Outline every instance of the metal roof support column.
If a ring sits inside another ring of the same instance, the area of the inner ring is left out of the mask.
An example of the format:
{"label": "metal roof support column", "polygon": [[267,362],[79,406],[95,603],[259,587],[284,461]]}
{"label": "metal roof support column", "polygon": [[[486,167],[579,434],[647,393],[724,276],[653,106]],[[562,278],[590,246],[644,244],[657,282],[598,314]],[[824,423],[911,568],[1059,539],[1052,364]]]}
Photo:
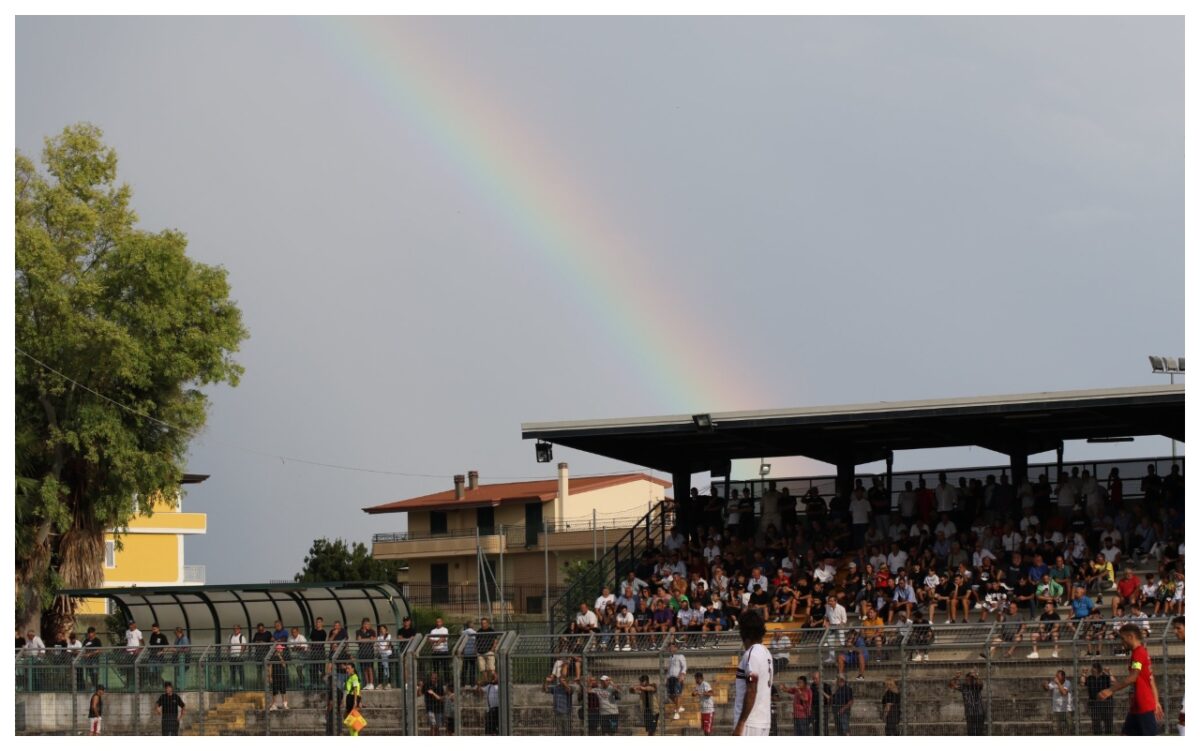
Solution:
{"label": "metal roof support column", "polygon": [[838,459],[837,465],[837,477],[835,491],[835,497],[844,498],[849,496],[854,486],[855,473],[856,465],[853,456],[843,456]]}
{"label": "metal roof support column", "polygon": [[[696,514],[696,509],[692,508],[693,504],[690,497],[691,472],[688,466],[673,468],[672,475],[672,493],[674,498],[676,510],[676,524],[682,531],[686,539],[690,540],[692,527]],[[614,571],[614,579],[617,572]]]}

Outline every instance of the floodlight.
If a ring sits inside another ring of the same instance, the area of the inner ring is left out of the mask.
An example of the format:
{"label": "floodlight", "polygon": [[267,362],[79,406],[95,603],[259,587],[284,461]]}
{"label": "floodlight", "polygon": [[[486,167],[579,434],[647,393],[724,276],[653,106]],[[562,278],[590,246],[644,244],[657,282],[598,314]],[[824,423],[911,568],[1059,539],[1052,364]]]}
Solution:
{"label": "floodlight", "polygon": [[1166,368],[1169,372],[1178,372],[1179,370],[1178,358],[1172,357],[1164,357],[1164,361]]}
{"label": "floodlight", "polygon": [[552,443],[539,440],[535,445],[536,462],[540,463],[548,463],[553,460]]}
{"label": "floodlight", "polygon": [[1149,358],[1153,372],[1158,373],[1165,372],[1165,367],[1163,358],[1158,356],[1149,356]]}
{"label": "floodlight", "polygon": [[693,422],[697,430],[704,431],[712,430],[713,426],[712,419],[710,414],[697,414],[692,416]]}
{"label": "floodlight", "polygon": [[761,477],[765,477],[768,476],[771,470],[771,464],[763,462],[760,466],[759,472]]}

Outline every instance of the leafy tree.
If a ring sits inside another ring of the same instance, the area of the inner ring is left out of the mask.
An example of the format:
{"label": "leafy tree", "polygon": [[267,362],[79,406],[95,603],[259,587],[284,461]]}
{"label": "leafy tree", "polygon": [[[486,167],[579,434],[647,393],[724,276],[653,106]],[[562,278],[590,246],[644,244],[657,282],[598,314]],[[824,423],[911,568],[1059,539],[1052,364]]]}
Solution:
{"label": "leafy tree", "polygon": [[406,565],[404,561],[375,559],[371,555],[366,545],[361,542],[350,544],[339,538],[332,541],[322,538],[314,541],[304,560],[304,569],[293,578],[298,582],[372,581],[395,582],[399,572]]}
{"label": "leafy tree", "polygon": [[16,622],[35,628],[39,614],[50,615],[47,629],[73,614],[73,604],[55,596],[62,587],[92,587],[101,584],[105,531],[125,528],[134,514],[134,496],[174,498],[183,474],[187,443],[204,425],[208,404],[201,386],[224,382],[235,386],[243,369],[231,358],[247,335],[223,269],[189,260],[185,235],[175,229],[152,232],[138,228],[129,186],[117,183],[117,154],[103,143],[100,129],[79,123],[46,140],[40,169],[18,151],[15,172],[16,506]]}

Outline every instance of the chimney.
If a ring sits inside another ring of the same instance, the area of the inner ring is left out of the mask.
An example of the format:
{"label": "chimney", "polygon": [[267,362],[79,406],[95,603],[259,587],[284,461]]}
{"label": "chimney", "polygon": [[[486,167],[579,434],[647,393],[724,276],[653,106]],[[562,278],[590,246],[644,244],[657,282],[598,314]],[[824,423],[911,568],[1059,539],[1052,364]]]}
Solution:
{"label": "chimney", "polygon": [[479,483],[479,473],[475,470],[468,471],[468,489],[473,490],[477,490]]}
{"label": "chimney", "polygon": [[465,488],[464,490],[465,479],[463,475],[459,474],[454,476],[454,486],[455,500],[463,500],[465,497]]}
{"label": "chimney", "polygon": [[568,465],[565,461],[558,464],[558,493],[555,520],[556,525],[561,524],[565,516],[565,505],[569,494]]}

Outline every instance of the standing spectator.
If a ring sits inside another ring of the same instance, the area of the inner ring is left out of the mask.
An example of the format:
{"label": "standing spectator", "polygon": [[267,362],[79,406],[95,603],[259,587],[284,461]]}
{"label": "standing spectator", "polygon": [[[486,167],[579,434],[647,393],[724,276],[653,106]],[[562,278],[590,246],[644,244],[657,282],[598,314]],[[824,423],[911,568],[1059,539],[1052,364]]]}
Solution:
{"label": "standing spectator", "polygon": [[739,632],[745,649],[738,666],[736,676],[736,689],[733,713],[735,724],[733,736],[765,736],[769,734],[771,725],[771,699],[773,680],[773,668],[770,653],[762,644],[766,629],[763,619],[752,611],[744,614],[739,623]]}
{"label": "standing spectator", "polygon": [[373,627],[369,618],[363,618],[360,627],[355,634],[357,645],[357,654],[360,671],[365,682],[364,690],[373,690],[375,686],[375,642],[377,638],[377,634]]}
{"label": "standing spectator", "polygon": [[165,682],[164,687],[164,693],[156,700],[155,712],[162,717],[162,736],[178,736],[180,725],[184,716],[186,705],[180,696],[175,693],[171,682]]}
{"label": "standing spectator", "polygon": [[489,618],[483,617],[481,621],[481,625],[476,634],[477,665],[479,673],[496,673],[496,655],[495,648],[498,637],[496,631],[492,626]]}
{"label": "standing spectator", "polygon": [[443,618],[435,618],[435,625],[429,635],[432,652],[439,677],[444,681],[448,678],[450,671],[449,661],[450,657],[449,632],[444,623]]}
{"label": "standing spectator", "polygon": [[644,674],[639,677],[639,682],[630,688],[630,692],[638,694],[642,701],[642,712],[643,724],[648,736],[655,736],[659,716],[655,699],[657,695],[657,684],[651,683],[648,675]]}
{"label": "standing spectator", "polygon": [[471,621],[467,620],[464,624],[461,634],[464,641],[462,653],[462,673],[461,680],[464,685],[478,688],[477,667],[477,632],[474,628]]}
{"label": "standing spectator", "polygon": [[486,706],[485,723],[485,735],[495,736],[499,734],[499,715],[500,707],[498,677],[494,671],[482,672],[483,685],[477,690],[484,694]]}
{"label": "standing spectator", "polygon": [[697,672],[694,677],[696,685],[692,693],[698,699],[702,734],[709,737],[712,733],[713,717],[715,710],[715,704],[713,698],[713,690],[710,684],[704,680],[703,672]]}
{"label": "standing spectator", "polygon": [[813,704],[812,715],[811,734],[827,736],[829,729],[829,706],[834,690],[831,683],[822,683],[820,671],[813,674],[810,686],[812,693]]}
{"label": "standing spectator", "polygon": [[1073,734],[1073,716],[1074,700],[1071,681],[1063,670],[1058,670],[1053,680],[1045,684],[1044,688],[1051,693],[1051,705],[1056,735],[1064,736]]}
{"label": "standing spectator", "polygon": [[802,675],[797,677],[795,686],[784,686],[783,690],[792,696],[793,736],[807,736],[811,734],[812,726],[813,692],[809,687],[806,677]]}
{"label": "standing spectator", "polygon": [[103,703],[105,688],[103,685],[97,685],[90,699],[89,704],[88,716],[89,722],[89,734],[92,736],[98,736],[102,734]]}
{"label": "standing spectator", "polygon": [[667,671],[667,692],[669,705],[674,707],[673,719],[679,719],[680,713],[684,711],[681,698],[683,690],[683,684],[687,671],[687,662],[685,657],[679,653],[678,643],[671,639],[668,645],[669,659]]}
{"label": "standing spectator", "polygon": [[95,627],[89,627],[83,645],[84,650],[80,661],[85,667],[83,685],[99,686],[99,672],[98,665],[103,645],[97,634]]}
{"label": "standing spectator", "polygon": [[308,672],[309,686],[316,687],[320,685],[323,671],[322,662],[329,657],[325,643],[328,637],[322,617],[317,617],[307,638],[309,643],[308,647],[309,651],[308,656],[311,661]]}
{"label": "standing spectator", "polygon": [[266,630],[265,625],[261,622],[256,625],[256,630],[251,639],[251,646],[249,650],[249,657],[254,663],[257,680],[256,687],[260,688],[265,686],[263,671],[265,662],[273,646],[274,640],[271,632]]}
{"label": "standing spectator", "polygon": [[846,680],[845,675],[838,675],[835,689],[830,704],[835,722],[836,733],[840,736],[850,736],[850,725],[851,713],[854,699],[853,689]]}
{"label": "standing spectator", "polygon": [[1099,693],[1098,698],[1105,701],[1116,693],[1132,686],[1134,690],[1122,732],[1125,736],[1157,736],[1158,724],[1165,717],[1153,675],[1151,658],[1143,643],[1143,633],[1137,624],[1125,624],[1119,628],[1118,636],[1131,655],[1127,677]]}
{"label": "standing spectator", "polygon": [[[125,671],[126,687],[132,689],[135,684],[135,665],[137,657],[144,645],[144,638],[135,621],[130,621],[124,635],[124,642],[126,646],[123,658],[127,663]],[[41,644],[40,637],[36,641]]]}
{"label": "standing spectator", "polygon": [[894,679],[886,679],[885,684],[885,690],[881,698],[881,715],[885,725],[885,735],[892,736],[900,736],[899,727],[901,714],[900,697],[897,685]]}
{"label": "standing spectator", "polygon": [[1100,699],[1099,694],[1112,687],[1112,676],[1100,661],[1095,661],[1092,666],[1091,672],[1081,678],[1088,694],[1088,707],[1093,735],[1102,735],[1109,736],[1113,735],[1114,715],[1114,701],[1111,696],[1106,699]]}
{"label": "standing spectator", "polygon": [[[77,664],[78,658],[82,655],[83,649],[83,644],[78,638],[76,632],[70,632],[67,637],[66,646],[66,653],[67,665]],[[83,687],[87,685],[83,680],[83,670],[77,667],[74,672],[74,683],[73,690],[78,691],[83,690]],[[70,676],[71,668],[67,667],[68,679],[67,683],[70,687]]]}
{"label": "standing spectator", "polygon": [[440,673],[436,670],[431,672],[426,683],[423,688],[424,704],[430,734],[435,736],[439,735],[445,721],[445,714],[446,692],[442,682]]}
{"label": "standing spectator", "polygon": [[182,688],[186,688],[186,683],[187,667],[190,656],[190,640],[182,628],[178,626],[175,630],[175,639],[173,647],[174,659],[176,664],[175,668],[174,683]]}
{"label": "standing spectator", "polygon": [[592,689],[592,693],[596,696],[600,726],[601,735],[613,736],[617,734],[619,725],[619,708],[618,703],[620,696],[620,689],[613,684],[608,675],[602,675],[599,680],[599,685]]}
{"label": "standing spectator", "polygon": [[968,736],[981,736],[986,734],[986,710],[982,695],[983,689],[983,683],[975,670],[968,670],[964,681],[961,673],[956,673],[949,683],[949,688],[960,692],[962,696]]}
{"label": "standing spectator", "polygon": [[552,695],[554,719],[555,735],[564,736],[572,736],[572,699],[573,691],[569,682],[570,666],[564,663],[560,667],[558,673],[548,676],[544,685],[544,690]]}
{"label": "standing spectator", "polygon": [[244,688],[245,678],[243,662],[245,655],[247,640],[239,624],[235,624],[232,632],[228,639],[228,652],[229,688],[239,690]]}
{"label": "standing spectator", "polygon": [[268,659],[271,694],[271,703],[269,711],[276,711],[280,708],[277,704],[281,697],[283,703],[282,710],[288,710],[287,694],[288,684],[288,668],[286,656],[286,641],[277,641]]}
{"label": "standing spectator", "polygon": [[[380,670],[381,688],[386,689],[392,687],[392,667],[394,648],[394,644],[388,628],[384,623],[379,625],[377,639],[377,651],[380,661]],[[398,669],[395,674],[399,679],[400,673]]]}

